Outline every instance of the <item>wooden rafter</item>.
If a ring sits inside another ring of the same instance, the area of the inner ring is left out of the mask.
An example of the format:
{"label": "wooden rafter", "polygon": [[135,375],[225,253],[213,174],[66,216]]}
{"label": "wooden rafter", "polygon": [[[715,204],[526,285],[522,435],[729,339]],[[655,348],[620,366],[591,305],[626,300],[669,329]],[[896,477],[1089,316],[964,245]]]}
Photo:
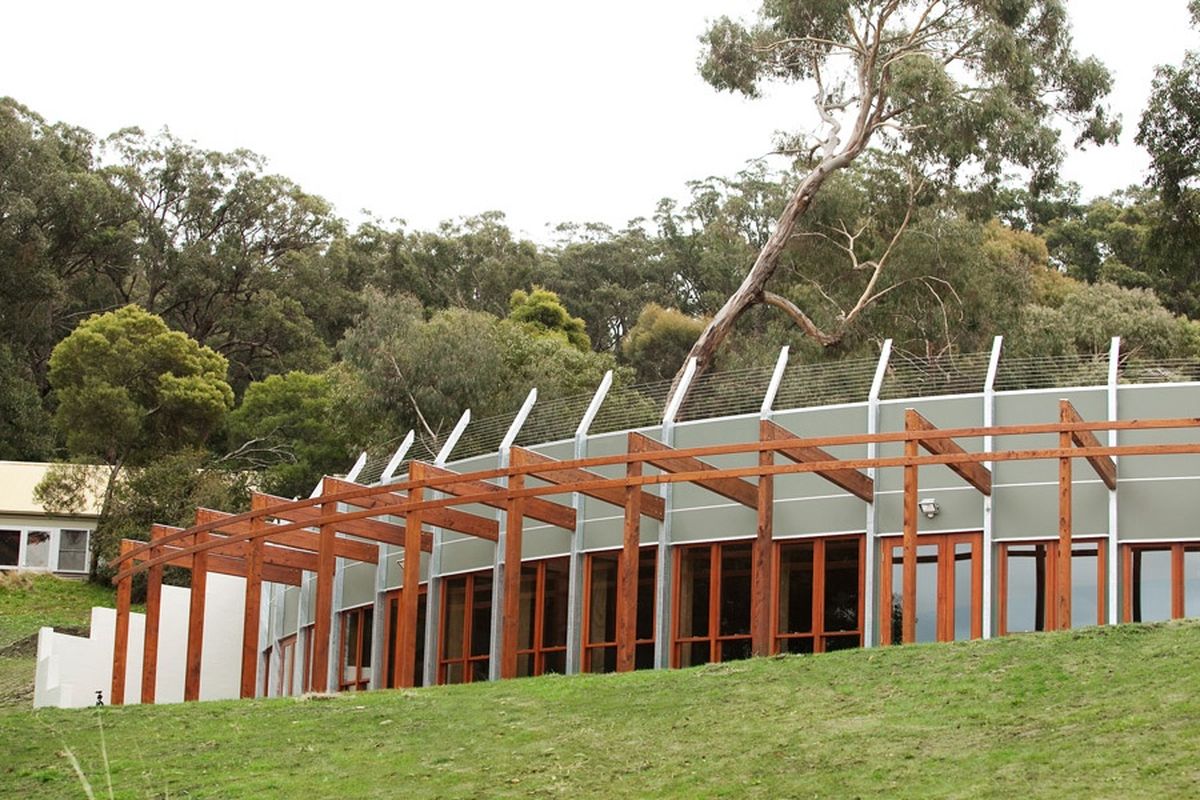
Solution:
{"label": "wooden rafter", "polygon": [[751,508],[757,508],[758,490],[754,483],[742,478],[721,477],[722,470],[694,457],[670,454],[677,452],[675,449],[636,432],[630,432],[628,439],[630,451],[652,454],[663,453],[646,459],[648,463],[659,469],[669,473],[686,472],[711,473],[704,477],[693,479],[692,482],[715,493]]}
{"label": "wooden rafter", "polygon": [[[874,501],[874,484],[870,477],[855,469],[817,471],[816,474],[869,503]],[[819,447],[811,446],[795,446],[781,448],[775,451],[796,463],[826,462],[837,461],[836,457]],[[763,422],[762,428],[765,440],[785,440],[798,438],[794,433],[773,422],[768,420]]]}
{"label": "wooden rafter", "polygon": [[[560,462],[550,457],[522,447],[513,447],[512,452],[515,459],[519,455],[523,465],[547,465],[548,468],[526,473],[549,484],[560,485],[605,480],[605,476],[589,470],[578,468],[555,468],[551,466]],[[641,513],[654,519],[661,521],[665,519],[665,503],[663,497],[643,490],[640,501]],[[620,486],[601,489],[581,490],[580,493],[601,501],[624,507],[626,503],[625,491]]]}
{"label": "wooden rafter", "polygon": [[[210,551],[207,555],[207,572],[239,577],[246,577],[246,559],[242,556],[224,554]],[[302,568],[272,563],[264,564],[262,577],[264,581],[289,585],[300,585]],[[192,570],[192,556],[189,547],[172,544],[157,546],[165,556],[169,557],[166,565]],[[138,563],[149,560],[149,555],[134,555],[134,562]],[[171,531],[183,530],[167,526],[154,526]]]}
{"label": "wooden rafter", "polygon": [[[438,484],[434,489],[453,496],[483,494],[475,502],[497,509],[506,509],[508,505],[505,488],[483,480],[465,479],[451,483]],[[524,516],[571,531],[575,528],[576,514],[573,508],[537,497],[525,499],[523,512]],[[454,471],[421,462],[415,463],[421,463],[428,477],[446,477],[458,475]]]}
{"label": "wooden rafter", "polygon": [[[1115,490],[1117,482],[1117,466],[1111,456],[1103,455],[1086,456],[1086,459],[1109,490]],[[1076,430],[1071,432],[1071,440],[1076,447],[1087,448],[1099,448],[1104,447],[1094,433],[1089,430]],[[1068,423],[1084,423],[1083,419],[1069,400],[1061,399],[1060,403],[1061,421]]]}
{"label": "wooden rafter", "polygon": [[[234,515],[210,509],[200,508],[196,514],[196,524],[219,523],[219,527],[214,527],[213,531],[235,536],[249,533],[254,530],[252,521],[229,521]],[[269,533],[265,538],[270,544],[314,554],[319,550],[319,536],[316,532],[304,531],[287,531],[280,533]],[[378,549],[375,545],[351,539],[339,538],[336,543],[335,549],[339,557],[370,563],[376,563],[378,558]]]}
{"label": "wooden rafter", "polygon": [[[375,541],[404,546],[404,527],[398,524],[390,523],[375,519],[353,519],[334,523],[335,540],[341,539],[335,533],[343,533]],[[289,501],[287,499],[254,492],[251,496],[252,508],[257,511],[268,511],[274,518],[299,523],[310,522],[314,524],[325,515],[335,510],[325,506],[317,507],[313,506],[275,512],[274,508]],[[430,538],[423,549],[429,550],[433,544]]]}
{"label": "wooden rafter", "polygon": [[[983,494],[990,496],[992,489],[992,478],[991,471],[981,463],[975,462],[951,463],[947,466]],[[966,454],[967,452],[951,438],[919,438],[919,446],[934,455]],[[906,409],[905,425],[906,431],[936,431],[937,427],[914,409]]]}
{"label": "wooden rafter", "polygon": [[[498,521],[452,508],[434,508],[425,510],[422,514],[423,523],[441,528],[482,538],[494,542],[498,540],[499,526]],[[380,494],[374,494],[345,501],[347,505],[362,508],[375,508],[393,506],[406,502],[409,496],[401,492],[389,492]],[[365,487],[364,485],[328,476],[324,478],[324,487],[328,493],[338,494]]]}

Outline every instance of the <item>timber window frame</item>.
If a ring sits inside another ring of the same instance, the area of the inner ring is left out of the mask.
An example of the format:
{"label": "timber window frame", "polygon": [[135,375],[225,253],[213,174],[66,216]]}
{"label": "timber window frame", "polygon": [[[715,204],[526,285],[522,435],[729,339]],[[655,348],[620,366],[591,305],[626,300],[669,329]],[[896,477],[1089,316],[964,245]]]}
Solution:
{"label": "timber window frame", "polygon": [[[399,662],[396,657],[399,632],[400,606],[403,588],[397,588],[386,593],[384,603],[385,615],[383,651],[385,668],[380,685],[384,688],[395,688],[400,685]],[[414,673],[417,685],[422,685],[422,678],[424,659],[425,633],[428,622],[427,614],[428,602],[428,584],[424,582],[419,585],[417,632],[415,644]]]}
{"label": "timber window frame", "polygon": [[[581,673],[607,673],[616,671],[617,650],[616,631],[616,611],[621,549],[588,552],[584,574],[582,652]],[[637,631],[635,642],[635,669],[652,669],[656,627],[656,607],[657,546],[650,545],[639,548],[638,568]],[[604,623],[600,631],[595,619],[596,568],[603,562],[611,565],[610,597],[605,598]]]}
{"label": "timber window frame", "polygon": [[295,662],[298,640],[298,634],[294,633],[279,639],[279,657],[278,692],[279,696],[293,696],[295,692]]}
{"label": "timber window frame", "polygon": [[[997,635],[1002,636],[1027,631],[1010,631],[1010,593],[1012,589],[1009,558],[1020,557],[1034,558],[1041,561],[1041,594],[1040,605],[1035,595],[1035,631],[1057,630],[1058,603],[1054,599],[1058,597],[1058,556],[1059,540],[1055,538],[1041,539],[1009,540],[998,543],[994,566],[997,590]],[[1103,538],[1078,537],[1072,539],[1072,558],[1094,556],[1096,560],[1097,615],[1095,620],[1081,623],[1103,625],[1107,620],[1107,541]],[[1011,548],[1026,548],[1035,547],[1033,553],[1026,550],[1014,552]],[[1071,572],[1072,576],[1080,573],[1073,564]],[[1072,621],[1077,622],[1073,614]]]}
{"label": "timber window frame", "polygon": [[[770,608],[771,652],[821,653],[837,649],[844,649],[844,642],[854,639],[854,647],[861,647],[863,640],[863,623],[866,610],[865,595],[865,574],[866,538],[864,534],[811,537],[775,541],[774,564],[771,577],[771,600]],[[843,629],[830,628],[827,609],[827,580],[829,571],[828,544],[856,543],[856,627]],[[811,547],[810,619],[807,631],[797,631],[797,625],[787,625],[794,630],[785,631],[783,607],[786,600],[782,592],[785,555],[794,551],[801,551]]]}
{"label": "timber window frame", "polygon": [[[753,541],[746,538],[708,543],[677,545],[673,560],[673,588],[671,667],[694,666],[705,663],[717,663],[750,657],[752,650],[752,603]],[[691,553],[708,555],[707,587],[708,595],[704,618],[704,634],[686,634],[682,633],[684,594],[694,592],[694,588],[684,586],[685,561]],[[729,597],[726,582],[729,574],[745,583],[744,597]],[[745,566],[733,572],[728,562],[745,561]],[[705,644],[708,650],[707,656],[702,655]],[[694,658],[696,653],[701,653],[701,659]],[[691,651],[685,658],[685,648]],[[738,607],[744,603],[744,612]],[[744,616],[744,625],[738,618]]]}
{"label": "timber window frame", "polygon": [[[521,566],[517,659],[517,677],[531,677],[551,673],[565,674],[568,647],[567,630],[568,606],[570,601],[569,584],[570,567],[568,558],[564,556],[524,561]],[[548,587],[552,580],[558,583],[555,591],[551,592]]]}
{"label": "timber window frame", "polygon": [[339,640],[341,644],[338,665],[339,691],[362,691],[370,688],[372,665],[372,649],[374,610],[373,603],[343,610],[339,614],[340,633]]}
{"label": "timber window frame", "polygon": [[[439,623],[437,684],[468,683],[487,680],[490,660],[493,573],[490,569],[443,577],[442,584],[441,613]],[[451,638],[448,634],[448,625],[453,622],[461,623],[457,653],[450,653]],[[459,591],[459,585],[462,589],[461,615],[456,621],[450,606],[451,594]],[[486,602],[480,602],[481,597],[486,598]]]}
{"label": "timber window frame", "polygon": [[[1130,542],[1121,544],[1122,622],[1142,622],[1145,614],[1142,604],[1141,590],[1146,579],[1142,573],[1144,555],[1151,553],[1168,553],[1170,558],[1168,577],[1168,595],[1170,606],[1169,619],[1179,619],[1188,615],[1187,590],[1188,579],[1187,570],[1188,554],[1195,554],[1200,558],[1200,541],[1183,541],[1179,542],[1140,543]],[[1200,615],[1200,601],[1192,611],[1192,615]]]}
{"label": "timber window frame", "polygon": [[[932,641],[947,642],[956,640],[955,602],[957,597],[957,570],[953,568],[959,561],[970,561],[970,585],[969,592],[970,614],[970,630],[968,639],[982,639],[982,607],[983,555],[982,532],[921,533],[918,537],[918,564],[933,563],[937,564],[937,581],[935,587],[935,636]],[[884,646],[900,643],[896,600],[899,596],[895,591],[903,588],[893,578],[894,569],[902,565],[903,536],[893,534],[880,537],[879,606],[879,643]],[[920,554],[921,547],[936,546],[938,552],[933,556]],[[958,552],[959,545],[970,545],[970,551],[964,556]]]}

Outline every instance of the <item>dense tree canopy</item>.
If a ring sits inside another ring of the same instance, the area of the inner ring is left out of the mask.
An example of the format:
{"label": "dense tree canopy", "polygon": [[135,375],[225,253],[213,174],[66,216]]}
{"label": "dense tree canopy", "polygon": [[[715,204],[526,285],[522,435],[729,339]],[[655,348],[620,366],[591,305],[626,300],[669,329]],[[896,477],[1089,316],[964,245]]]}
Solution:
{"label": "dense tree canopy", "polygon": [[162,319],[132,304],[116,311],[89,317],[56,346],[50,360],[50,379],[58,405],[54,420],[72,456],[100,459],[104,463],[137,465],[184,445],[202,445],[220,427],[233,404],[233,392],[226,380],[228,362],[220,355],[179,331],[171,331]]}

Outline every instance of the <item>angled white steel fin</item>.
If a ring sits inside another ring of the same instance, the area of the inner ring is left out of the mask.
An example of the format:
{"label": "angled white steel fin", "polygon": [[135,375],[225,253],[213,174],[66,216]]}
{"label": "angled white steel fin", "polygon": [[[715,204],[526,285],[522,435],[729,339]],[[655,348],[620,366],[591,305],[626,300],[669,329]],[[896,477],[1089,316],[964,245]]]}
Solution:
{"label": "angled white steel fin", "polygon": [[366,451],[363,451],[344,479],[350,482],[354,482],[362,471],[367,462],[368,456]]}
{"label": "angled white steel fin", "polygon": [[514,418],[499,447],[500,451],[506,451],[511,448],[515,440],[537,400],[538,392],[536,388],[531,389],[520,409]]}
{"label": "angled white steel fin", "polygon": [[411,428],[389,461],[379,479],[379,483],[385,483],[391,480],[414,442],[415,437],[415,433]]}
{"label": "angled white steel fin", "polygon": [[680,407],[694,377],[697,370],[697,359],[693,357],[688,360],[684,373],[676,391],[672,396],[669,403],[664,411],[662,422],[664,426],[669,426],[674,423]]}
{"label": "angled white steel fin", "polygon": [[613,379],[613,370],[607,370],[577,428],[575,434],[576,438],[586,436],[611,387]]}
{"label": "angled white steel fin", "polygon": [[760,418],[767,419],[771,414],[787,365],[790,347],[785,344],[781,349],[774,368],[771,379],[763,399],[760,409]]}
{"label": "angled white steel fin", "polygon": [[456,445],[462,434],[469,423],[471,418],[471,410],[465,410],[444,444],[434,459],[434,464],[438,466],[444,466],[449,458],[451,452]]}
{"label": "angled white steel fin", "polygon": [[893,340],[889,338],[884,341],[871,386],[869,396],[869,400],[878,401],[882,389],[882,385],[890,359],[891,352],[893,344]]}

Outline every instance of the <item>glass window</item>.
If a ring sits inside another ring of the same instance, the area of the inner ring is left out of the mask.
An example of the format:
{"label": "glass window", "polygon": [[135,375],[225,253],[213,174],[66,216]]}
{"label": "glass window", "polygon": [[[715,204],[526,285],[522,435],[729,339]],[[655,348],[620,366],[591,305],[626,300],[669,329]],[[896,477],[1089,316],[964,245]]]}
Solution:
{"label": "glass window", "polygon": [[674,640],[674,661],[679,666],[692,666],[713,660],[722,661],[749,657],[753,648],[750,634],[751,602],[752,544],[738,543],[687,546],[679,549],[679,578],[676,594],[679,619],[676,624]]}
{"label": "glass window", "polygon": [[490,572],[447,577],[443,583],[444,599],[441,623],[441,652],[439,660],[438,679],[440,683],[459,683],[487,679],[491,633],[491,601],[492,577]]}
{"label": "glass window", "polygon": [[829,632],[859,631],[859,600],[860,570],[859,559],[860,543],[857,538],[824,541],[824,631]]}
{"label": "glass window", "polygon": [[491,572],[484,575],[473,576],[472,609],[471,629],[469,653],[473,658],[486,657],[490,654],[491,635],[492,587],[493,582]]}
{"label": "glass window", "polygon": [[59,540],[58,571],[86,572],[87,569],[87,558],[89,535],[89,530],[61,530]]}
{"label": "glass window", "polygon": [[1006,545],[1005,553],[1007,575],[1006,604],[1006,632],[1025,632],[1042,631],[1046,629],[1047,546],[1043,544]]}
{"label": "glass window", "polygon": [[[720,547],[720,605],[719,632],[722,637],[728,636],[749,635],[751,630],[751,577],[752,549],[750,545],[728,545]],[[730,652],[741,652],[739,648]]]}
{"label": "glass window", "polygon": [[[611,672],[616,670],[616,616],[620,552],[601,552],[588,555],[587,597],[583,670],[596,673]],[[638,567],[635,669],[645,669],[654,667],[654,639],[655,623],[656,547],[644,547],[639,551]]]}
{"label": "glass window", "polygon": [[49,531],[39,530],[33,530],[26,533],[25,567],[43,569],[49,567],[50,545],[51,535]]}
{"label": "glass window", "polygon": [[21,532],[17,530],[0,530],[0,566],[18,566],[20,548]]}
{"label": "glass window", "polygon": [[1148,622],[1168,620],[1172,618],[1172,598],[1171,571],[1172,551],[1168,549],[1136,549],[1133,554],[1133,622]]}
{"label": "glass window", "polygon": [[678,633],[680,638],[706,637],[708,633],[711,572],[711,553],[708,546],[683,548],[680,554],[679,612]]}
{"label": "glass window", "polygon": [[522,564],[520,615],[518,633],[517,675],[522,677],[565,672],[567,609],[569,599],[568,592],[569,558],[554,558]]}
{"label": "glass window", "polygon": [[811,634],[813,630],[813,562],[814,542],[806,541],[783,544],[779,550],[779,571],[778,634]]}
{"label": "glass window", "polygon": [[1185,616],[1200,616],[1200,550],[1190,549],[1184,552],[1184,602]]}
{"label": "glass window", "polygon": [[1100,624],[1103,609],[1100,604],[1100,590],[1103,585],[1103,577],[1099,574],[1102,565],[1099,553],[1100,545],[1094,544],[1072,546],[1071,578],[1071,628],[1077,628]]}

